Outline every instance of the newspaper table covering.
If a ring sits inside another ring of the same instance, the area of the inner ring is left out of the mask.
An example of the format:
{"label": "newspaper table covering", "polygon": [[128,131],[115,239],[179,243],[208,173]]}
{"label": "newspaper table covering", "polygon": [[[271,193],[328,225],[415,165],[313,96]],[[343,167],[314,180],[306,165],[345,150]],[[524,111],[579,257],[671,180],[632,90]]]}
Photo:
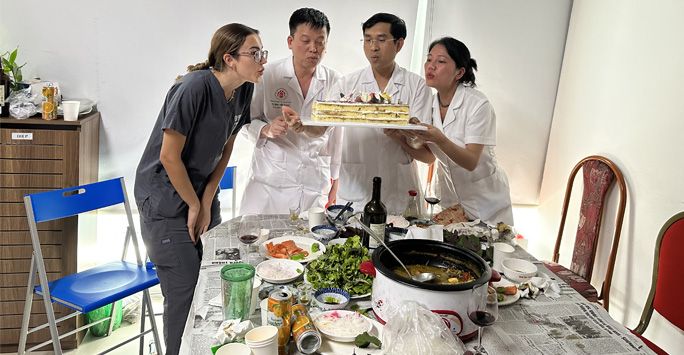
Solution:
{"label": "newspaper table covering", "polygon": [[[540,273],[546,274],[560,286],[560,295],[551,299],[541,292],[535,299],[521,298],[516,304],[499,307],[499,317],[493,326],[484,328],[482,341],[489,354],[516,354],[520,355],[541,354],[655,354],[639,339],[630,333],[628,329],[613,319],[601,306],[587,301],[578,293],[548,270],[543,264],[520,247],[516,247],[514,257],[528,260],[536,264]],[[220,268],[227,263],[240,262],[239,243],[237,236],[238,217],[222,224],[202,235],[204,254],[199,278],[181,346],[181,354],[212,355],[211,348],[219,344],[214,335],[223,320],[223,316],[220,302],[211,302],[221,294]],[[286,235],[306,235],[308,231],[304,222],[293,225],[288,215],[264,215],[259,217],[261,226],[270,230],[270,239]],[[250,319],[256,327],[261,325],[260,312],[256,311]],[[355,302],[363,308],[370,307],[368,298]],[[295,345],[291,340],[289,353],[299,355]],[[470,348],[478,341],[475,337],[464,343]],[[356,349],[356,354],[366,354],[363,349]],[[271,285],[263,282],[262,289]]]}

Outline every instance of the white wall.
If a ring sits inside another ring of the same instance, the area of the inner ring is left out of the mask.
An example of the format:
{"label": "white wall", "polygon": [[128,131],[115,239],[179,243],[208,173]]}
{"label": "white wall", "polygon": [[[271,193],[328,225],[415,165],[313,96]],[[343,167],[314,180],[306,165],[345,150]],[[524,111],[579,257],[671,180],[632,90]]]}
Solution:
{"label": "white wall", "polygon": [[497,158],[509,177],[513,204],[537,204],[548,139],[570,12],[571,0],[554,1],[538,0],[511,1],[501,0],[474,1],[470,0],[434,0],[434,7],[429,14],[426,48],[433,39],[445,36],[451,36],[464,42],[477,62],[479,69],[476,73],[476,86],[490,99],[497,116]]}
{"label": "white wall", "polygon": [[[684,14],[684,3],[679,1],[633,1],[611,0],[598,1],[576,0],[574,2],[550,138],[540,197],[539,210],[543,240],[531,241],[530,250],[540,258],[551,259],[566,181],[571,168],[583,157],[594,154],[604,155],[612,160],[621,168],[628,185],[627,210],[613,280],[610,312],[613,317],[633,329],[637,324],[650,287],[655,239],[663,223],[677,212],[684,210],[684,173],[682,135],[684,131],[684,107],[681,100],[684,89],[684,23],[680,20]],[[645,335],[671,353],[679,353],[684,346],[684,334],[657,314]],[[612,212],[605,216],[600,255],[607,255],[607,243],[616,215]],[[573,236],[577,225],[578,207],[569,216],[566,236]],[[561,252],[561,261],[569,262],[573,245],[565,243]],[[614,211],[617,203],[617,191],[612,189],[607,210]],[[605,274],[605,265],[598,264],[593,281],[596,286],[599,275]]]}
{"label": "white wall", "polygon": [[[43,79],[59,82],[64,96],[71,98],[89,98],[97,101],[102,119],[100,141],[100,179],[125,175],[131,193],[137,165],[168,89],[177,75],[184,73],[187,65],[206,60],[212,34],[223,24],[238,22],[260,29],[262,41],[272,61],[289,55],[286,39],[289,34],[288,21],[292,12],[299,7],[314,7],[326,13],[331,23],[330,43],[323,63],[343,73],[348,73],[367,65],[360,41],[362,37],[361,24],[376,12],[391,12],[406,20],[409,35],[404,48],[397,58],[397,62],[404,67],[410,67],[418,1],[403,0],[348,1],[343,6],[338,2],[265,0],[253,2],[212,0],[199,2],[154,0],[144,1],[127,0],[104,2],[77,0],[66,2],[40,0],[36,1],[2,0],[0,4],[0,53],[19,47],[19,62],[29,62],[23,69],[25,79],[39,76]],[[238,166],[238,202],[246,180],[252,149],[246,140],[239,139],[229,164]],[[28,25],[26,19],[39,13],[49,15],[49,21],[43,14],[36,24]]]}

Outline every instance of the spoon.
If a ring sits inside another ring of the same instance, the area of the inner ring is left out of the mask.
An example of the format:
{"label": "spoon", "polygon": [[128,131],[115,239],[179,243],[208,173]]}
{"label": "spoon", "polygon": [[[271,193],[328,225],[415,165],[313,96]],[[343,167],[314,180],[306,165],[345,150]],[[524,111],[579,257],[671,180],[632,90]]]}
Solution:
{"label": "spoon", "polygon": [[357,221],[361,228],[365,231],[372,237],[386,248],[387,251],[392,255],[411,278],[412,280],[420,282],[429,282],[435,279],[436,275],[433,273],[425,272],[427,273],[420,273],[415,275],[411,275],[411,273],[403,263],[393,251],[389,248],[387,246],[382,239],[375,235],[375,233],[363,223],[355,216],[349,218]]}

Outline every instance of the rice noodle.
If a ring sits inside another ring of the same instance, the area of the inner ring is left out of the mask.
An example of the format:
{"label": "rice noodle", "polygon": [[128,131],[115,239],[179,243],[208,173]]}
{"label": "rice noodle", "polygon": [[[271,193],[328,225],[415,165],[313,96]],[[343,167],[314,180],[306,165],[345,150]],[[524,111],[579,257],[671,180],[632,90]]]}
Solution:
{"label": "rice noodle", "polygon": [[318,316],[315,321],[315,325],[320,331],[338,336],[355,336],[369,330],[369,322],[364,316],[357,312],[349,313],[342,315],[336,311],[331,313]]}

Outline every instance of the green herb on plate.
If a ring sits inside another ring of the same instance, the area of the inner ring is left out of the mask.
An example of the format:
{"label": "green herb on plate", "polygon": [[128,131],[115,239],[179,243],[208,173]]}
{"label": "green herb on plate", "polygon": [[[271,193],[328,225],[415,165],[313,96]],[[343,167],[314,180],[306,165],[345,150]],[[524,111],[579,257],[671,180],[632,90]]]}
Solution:
{"label": "green herb on plate", "polygon": [[315,253],[319,251],[320,250],[319,245],[318,243],[313,243],[311,249],[313,254],[314,253]]}
{"label": "green herb on plate", "polygon": [[328,247],[323,255],[312,261],[307,266],[306,280],[316,289],[328,287],[341,288],[353,296],[366,294],[370,293],[373,280],[373,276],[362,273],[359,269],[360,264],[371,259],[367,249],[361,245],[360,236],[355,236],[347,239],[344,244],[337,244]]}
{"label": "green herb on plate", "polygon": [[380,340],[376,337],[369,334],[368,335],[368,331],[358,335],[355,339],[355,345],[360,348],[367,348],[371,343],[375,344],[378,348],[381,348],[382,344]]}

